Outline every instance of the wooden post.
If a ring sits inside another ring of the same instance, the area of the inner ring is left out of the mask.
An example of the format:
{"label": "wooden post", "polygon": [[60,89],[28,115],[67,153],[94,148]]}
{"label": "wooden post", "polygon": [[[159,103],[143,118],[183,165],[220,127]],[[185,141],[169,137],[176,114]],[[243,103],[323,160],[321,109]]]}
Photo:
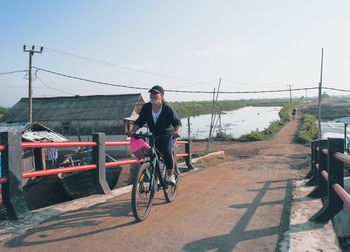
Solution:
{"label": "wooden post", "polygon": [[45,156],[42,148],[36,148],[32,151],[34,152],[35,170],[46,170]]}

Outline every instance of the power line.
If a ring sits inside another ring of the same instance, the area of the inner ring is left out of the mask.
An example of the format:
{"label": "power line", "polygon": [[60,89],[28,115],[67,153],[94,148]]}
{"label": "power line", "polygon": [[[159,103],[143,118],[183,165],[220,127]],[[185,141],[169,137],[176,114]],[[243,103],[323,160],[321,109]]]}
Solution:
{"label": "power line", "polygon": [[42,71],[56,75],[64,77],[82,81],[88,82],[101,85],[105,85],[110,86],[119,87],[132,89],[145,90],[149,90],[149,88],[143,87],[128,86],[126,85],[116,84],[105,82],[92,80],[80,77],[73,76],[45,69],[36,67],[32,67],[36,69],[36,75],[38,71]]}
{"label": "power line", "polygon": [[0,72],[0,75],[7,75],[17,73],[26,72],[29,70],[15,70],[17,71],[4,72]]}
{"label": "power line", "polygon": [[54,49],[52,49],[45,47],[45,49],[51,51],[62,54],[70,56],[89,61],[107,65],[119,68],[124,69],[131,71],[138,72],[146,74],[175,80],[179,81],[183,81],[195,83],[199,83],[199,82],[176,77],[162,74],[149,71],[147,71],[135,68],[125,66],[118,64],[108,62],[91,58],[89,57],[78,55],[66,52],[61,51]]}
{"label": "power line", "polygon": [[78,94],[74,93],[64,90],[56,88],[54,88],[50,86],[45,82],[38,76],[36,74],[36,78],[46,86],[47,88],[57,91],[64,93],[73,95],[77,95]]}
{"label": "power line", "polygon": [[[97,81],[80,77],[70,75],[57,72],[33,66],[36,70],[36,75],[38,71],[41,71],[60,76],[68,78],[87,82],[101,85],[105,85],[109,86],[126,88],[140,90],[149,90],[149,87],[141,87],[131,86],[120,84],[111,83],[107,82]],[[248,91],[221,91],[218,93],[223,94],[247,94],[268,93],[289,92],[290,92],[290,89],[278,89],[280,90],[270,90]],[[180,90],[166,89],[165,91],[169,92],[178,93],[194,93],[211,94],[214,92],[212,91],[190,90]],[[307,87],[305,88],[299,88],[291,89],[293,91],[308,90],[317,89],[317,87]]]}
{"label": "power line", "polygon": [[345,92],[350,92],[350,90],[340,89],[337,88],[323,87],[323,89],[331,90]]}
{"label": "power line", "polygon": [[[46,49],[45,50],[61,54],[66,55],[84,60],[97,63],[111,66],[131,71],[138,72],[146,74],[175,80],[180,81],[190,82],[192,83],[199,84],[204,83],[192,80],[185,79],[173,76],[153,72],[126,66],[96,59],[94,59],[90,57],[83,56],[71,53],[45,47],[42,47]],[[12,43],[13,42],[0,41],[1,44],[6,44],[15,46],[19,46],[22,44]]]}

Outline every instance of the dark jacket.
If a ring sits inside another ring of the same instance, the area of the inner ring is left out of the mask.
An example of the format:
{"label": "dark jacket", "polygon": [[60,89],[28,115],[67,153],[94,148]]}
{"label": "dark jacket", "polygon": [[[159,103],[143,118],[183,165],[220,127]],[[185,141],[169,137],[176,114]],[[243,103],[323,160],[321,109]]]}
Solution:
{"label": "dark jacket", "polygon": [[175,110],[167,103],[163,103],[162,109],[159,116],[156,124],[154,124],[152,113],[152,105],[150,102],[144,104],[142,108],[138,118],[135,122],[140,128],[146,123],[150,130],[155,136],[164,135],[171,135],[174,133],[175,127],[182,126],[181,122],[177,115]]}

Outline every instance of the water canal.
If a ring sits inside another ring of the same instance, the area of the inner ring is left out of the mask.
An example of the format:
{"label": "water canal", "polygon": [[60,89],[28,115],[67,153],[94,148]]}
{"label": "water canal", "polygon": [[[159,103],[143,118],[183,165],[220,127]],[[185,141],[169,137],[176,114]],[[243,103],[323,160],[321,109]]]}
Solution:
{"label": "water canal", "polygon": [[[231,111],[223,111],[219,119],[217,115],[217,126],[215,130],[214,135],[221,130],[227,134],[231,135],[232,137],[237,138],[252,131],[257,130],[261,131],[268,127],[271,122],[281,119],[278,114],[282,107],[257,107],[249,106]],[[203,139],[207,138],[210,130],[211,114],[205,115],[190,117],[191,129],[191,139]],[[185,136],[187,129],[187,118],[181,119],[183,126],[183,136]]]}

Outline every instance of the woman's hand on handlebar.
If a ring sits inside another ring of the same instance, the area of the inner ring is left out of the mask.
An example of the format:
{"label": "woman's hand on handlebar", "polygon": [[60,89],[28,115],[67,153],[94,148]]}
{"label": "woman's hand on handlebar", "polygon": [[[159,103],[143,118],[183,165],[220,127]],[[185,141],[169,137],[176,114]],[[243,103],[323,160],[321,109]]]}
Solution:
{"label": "woman's hand on handlebar", "polygon": [[136,131],[134,130],[132,130],[127,133],[128,137],[133,137],[136,133]]}
{"label": "woman's hand on handlebar", "polygon": [[176,139],[181,137],[180,136],[179,133],[174,132],[172,136],[172,139]]}

